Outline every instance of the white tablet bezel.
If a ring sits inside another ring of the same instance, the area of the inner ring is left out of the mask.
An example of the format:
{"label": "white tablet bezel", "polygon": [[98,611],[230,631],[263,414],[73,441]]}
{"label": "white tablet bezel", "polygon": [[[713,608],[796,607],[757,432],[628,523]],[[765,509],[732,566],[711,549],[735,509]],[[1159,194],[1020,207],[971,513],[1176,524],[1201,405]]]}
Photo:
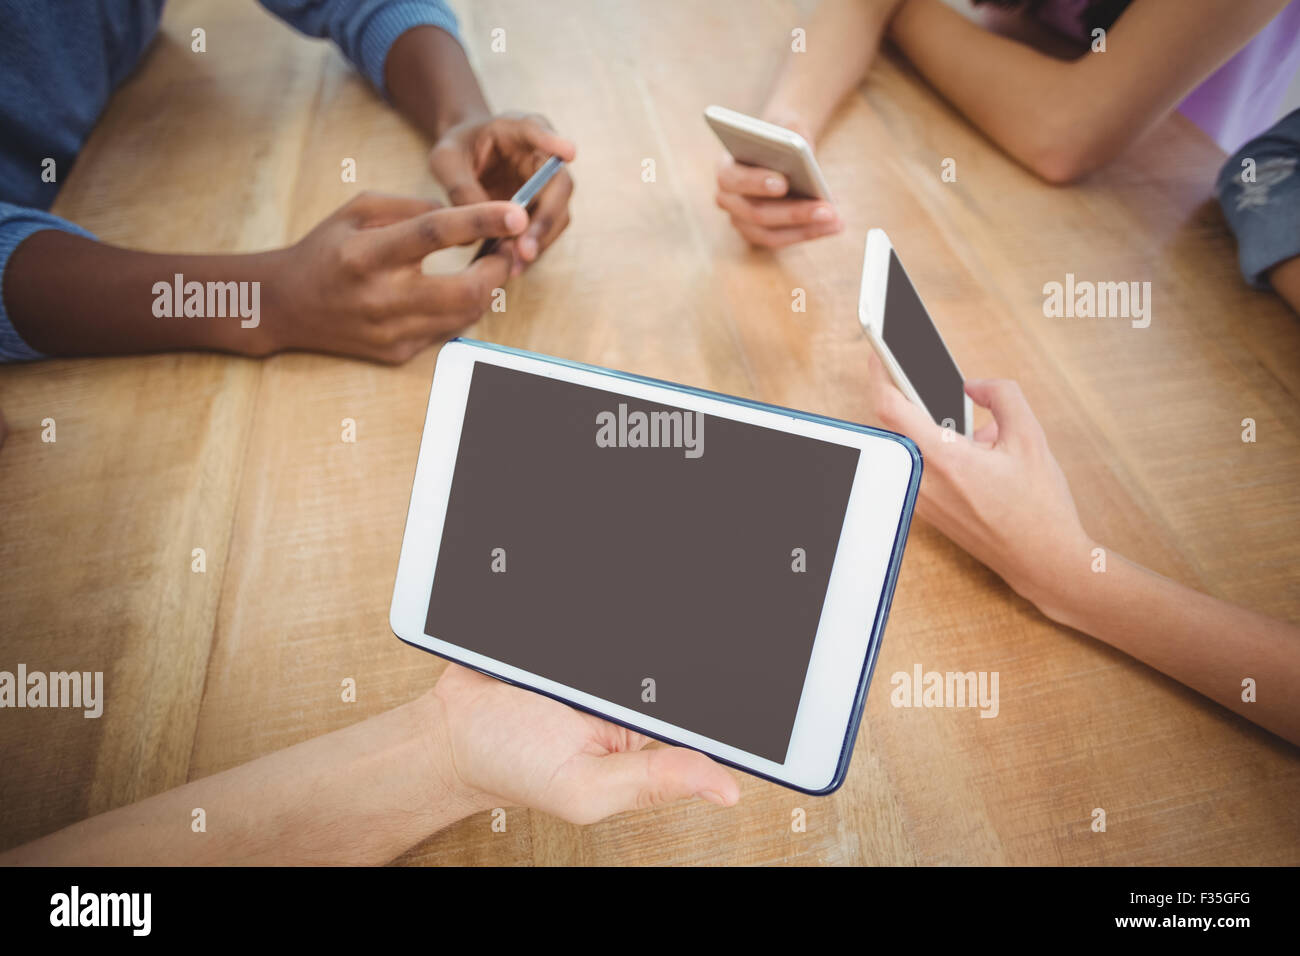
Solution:
{"label": "white tablet bezel", "polygon": [[810,145],[804,137],[789,129],[721,106],[711,105],[704,110],[704,118],[726,148],[739,160],[734,147],[726,138],[728,132],[756,139],[776,150],[796,165],[784,169],[774,164],[764,164],[789,177],[795,168],[799,168],[814,188],[812,198],[832,201],[831,193]]}
{"label": "white tablet bezel", "polygon": [[[837,771],[845,747],[847,730],[856,713],[858,689],[880,641],[873,638],[882,600],[887,601],[908,525],[902,518],[910,507],[919,478],[920,459],[912,443],[891,434],[855,430],[685,390],[463,340],[445,344],[437,360],[396,579],[390,621],[394,634],[410,644],[576,705],[659,738],[698,749],[731,764],[803,790],[819,792],[838,784]],[[423,633],[472,371],[479,361],[630,396],[859,448],[870,465],[859,459],[786,759],[778,763]]]}
{"label": "white tablet bezel", "polygon": [[[902,367],[885,342],[883,330],[890,257],[893,247],[887,235],[882,229],[874,228],[868,232],[864,255],[859,304],[859,320],[868,338],[897,387],[915,404],[919,406],[933,421],[935,417],[911,383]],[[971,438],[973,434],[973,404],[969,395],[964,395],[964,423],[959,429],[954,422],[954,429]],[[940,332],[940,341],[960,373],[960,369]],[[938,327],[922,300],[922,307],[937,331]],[[906,268],[899,256],[900,263],[906,275]]]}

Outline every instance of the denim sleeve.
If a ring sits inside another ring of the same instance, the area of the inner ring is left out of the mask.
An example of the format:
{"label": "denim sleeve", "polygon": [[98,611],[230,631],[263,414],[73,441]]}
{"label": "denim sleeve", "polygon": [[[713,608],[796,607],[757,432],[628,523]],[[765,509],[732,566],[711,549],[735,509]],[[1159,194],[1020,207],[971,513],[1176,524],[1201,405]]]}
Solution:
{"label": "denim sleeve", "polygon": [[382,95],[387,95],[384,82],[384,67],[389,49],[401,34],[416,26],[433,25],[459,39],[457,20],[444,0],[260,0],[262,6],[305,35],[333,40],[346,57]]}
{"label": "denim sleeve", "polygon": [[1269,130],[1247,143],[1225,163],[1217,178],[1216,193],[1225,216],[1237,239],[1239,264],[1243,275],[1253,287],[1268,288],[1267,272],[1280,263],[1300,255],[1300,153],[1300,109],[1284,117]]}
{"label": "denim sleeve", "polygon": [[[44,230],[55,229],[94,239],[93,235],[84,229],[66,220],[39,210],[0,202],[0,290],[7,285],[9,261],[12,254],[19,244],[34,233]],[[8,362],[37,359],[45,357],[26,343],[14,328],[0,291],[0,362]]]}

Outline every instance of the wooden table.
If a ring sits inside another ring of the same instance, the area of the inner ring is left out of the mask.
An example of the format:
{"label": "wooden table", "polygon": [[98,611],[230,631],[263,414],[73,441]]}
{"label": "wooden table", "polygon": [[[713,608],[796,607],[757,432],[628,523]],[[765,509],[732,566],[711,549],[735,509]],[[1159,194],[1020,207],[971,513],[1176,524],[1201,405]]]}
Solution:
{"label": "wooden table", "polygon": [[[968,374],[1018,378],[1048,430],[1090,531],[1113,548],[1190,585],[1290,620],[1300,619],[1300,325],[1276,298],[1247,289],[1236,271],[1234,245],[1209,197],[1223,154],[1182,117],[1171,118],[1112,167],[1074,189],[1046,187],[1009,161],[896,60],[885,60],[840,113],[818,152],[849,225],[844,234],[774,255],[748,250],[711,202],[716,144],[699,113],[711,101],[754,110],[807,3],[563,2],[459,2],[467,43],[494,105],[543,111],[580,145],[572,226],[538,266],[509,287],[508,312],[484,316],[472,336],[859,421],[868,348],[855,316],[863,242],[869,226],[887,228]],[[0,669],[104,670],[108,705],[98,721],[71,711],[0,711],[0,845],[5,847],[361,719],[418,696],[443,665],[391,636],[387,613],[435,350],[400,368],[302,354],[257,361],[202,354],[49,362],[0,369],[0,403],[12,432],[0,455]],[[1052,625],[964,552],[916,522],[847,784],[831,798],[811,798],[746,776],[737,809],[687,803],[579,828],[538,813],[512,811],[506,834],[493,833],[488,815],[468,819],[408,852],[401,863],[1300,863],[1300,763],[1296,749],[1097,641]],[[177,251],[250,251],[292,241],[361,188],[434,195],[422,140],[373,94],[330,45],[303,40],[251,3],[175,2],[139,71],[118,94],[64,186],[55,209],[112,242]],[[927,670],[1000,672],[1001,713],[890,707],[888,675],[919,663]],[[1153,322],[1044,318],[1042,285],[1065,277],[1152,282]],[[190,53],[191,27],[206,28],[208,53]],[[507,29],[507,53],[489,52],[492,28]],[[357,159],[358,183],[339,182],[343,158]],[[341,419],[356,419],[358,442],[340,441]],[[57,419],[57,443],[39,440],[44,417]],[[943,158],[957,160],[957,182],[940,181]],[[1241,442],[1244,417],[1257,421],[1258,442]],[[1107,832],[1091,832],[1093,808],[1107,810]],[[794,808],[807,810],[807,832],[791,832]],[[806,290],[807,313],[791,312],[793,289]],[[355,678],[358,701],[344,704],[339,686]],[[190,571],[196,547],[206,549],[206,573]],[[642,182],[643,159],[656,161],[656,182]]]}

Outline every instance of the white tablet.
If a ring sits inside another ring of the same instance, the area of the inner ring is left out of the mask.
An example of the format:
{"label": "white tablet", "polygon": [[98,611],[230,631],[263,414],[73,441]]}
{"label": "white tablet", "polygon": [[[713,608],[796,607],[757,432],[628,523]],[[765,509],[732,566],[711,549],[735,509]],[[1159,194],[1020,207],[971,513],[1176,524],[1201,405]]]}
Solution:
{"label": "white tablet", "polygon": [[921,458],[912,442],[891,433],[641,377],[458,338],[444,346],[437,361],[391,607],[391,628],[405,642],[671,743],[698,749],[729,765],[806,792],[828,793],[844,780],[875,657],[879,649],[921,474]]}
{"label": "white tablet", "polygon": [[859,305],[860,323],[894,383],[914,403],[929,414],[936,424],[970,438],[973,434],[973,403],[964,390],[964,378],[885,232],[875,227],[869,231],[865,248]]}

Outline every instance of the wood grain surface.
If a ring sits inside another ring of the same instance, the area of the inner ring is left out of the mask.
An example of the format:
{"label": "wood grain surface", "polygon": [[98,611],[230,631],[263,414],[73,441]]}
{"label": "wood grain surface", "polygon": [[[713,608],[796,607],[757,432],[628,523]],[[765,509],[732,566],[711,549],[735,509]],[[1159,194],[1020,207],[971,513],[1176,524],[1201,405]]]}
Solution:
{"label": "wood grain surface", "polygon": [[[848,226],[843,234],[772,255],[748,249],[711,200],[718,145],[699,115],[710,102],[754,111],[809,3],[482,0],[457,4],[467,45],[493,107],[542,111],[579,146],[572,225],[534,269],[509,284],[506,313],[485,315],[471,336],[852,420],[864,420],[867,354],[856,311],[864,236],[872,225],[887,229],[967,375],[1018,378],[1048,432],[1090,531],[1109,546],[1186,584],[1295,622],[1300,616],[1300,325],[1275,297],[1246,288],[1210,188],[1224,154],[1184,118],[1173,116],[1112,166],[1073,189],[1047,187],[1010,161],[890,55],[841,109],[817,152]],[[398,369],[300,353],[260,361],[201,354],[43,362],[0,369],[0,405],[12,429],[0,457],[0,669],[104,671],[107,705],[98,721],[69,710],[0,710],[0,849],[410,701],[437,679],[442,663],[393,638],[386,619],[436,349]],[[1048,622],[986,569],[919,520],[914,527],[848,781],[835,796],[815,799],[745,776],[738,808],[686,803],[579,828],[528,810],[510,810],[506,833],[493,833],[488,814],[467,819],[408,852],[399,863],[614,864],[1300,864],[1300,759],[1296,749],[1101,643]],[[253,3],[172,0],[159,38],[108,108],[53,208],[111,242],[152,250],[242,252],[287,244],[361,189],[436,196],[422,138],[379,99],[329,44],[301,38]],[[888,675],[919,663],[927,670],[1000,672],[1000,714],[890,706]],[[1152,282],[1153,322],[1044,318],[1042,286],[1065,277]],[[207,54],[189,52],[192,27],[207,29]],[[343,158],[357,159],[358,183],[339,181]],[[490,32],[506,29],[507,52],[490,52]],[[191,550],[205,548],[207,572],[191,573]],[[342,419],[357,421],[356,444],[340,441]],[[957,182],[940,181],[942,159],[956,159]],[[57,443],[40,441],[45,417],[57,420]],[[1107,832],[1091,832],[1093,808],[1107,810]],[[1240,440],[1245,417],[1257,421],[1258,442]],[[354,677],[358,701],[343,703],[340,683]],[[791,311],[792,290],[806,290],[807,312]],[[794,809],[806,810],[807,832],[791,831]],[[655,160],[655,182],[641,180],[644,159]]]}

